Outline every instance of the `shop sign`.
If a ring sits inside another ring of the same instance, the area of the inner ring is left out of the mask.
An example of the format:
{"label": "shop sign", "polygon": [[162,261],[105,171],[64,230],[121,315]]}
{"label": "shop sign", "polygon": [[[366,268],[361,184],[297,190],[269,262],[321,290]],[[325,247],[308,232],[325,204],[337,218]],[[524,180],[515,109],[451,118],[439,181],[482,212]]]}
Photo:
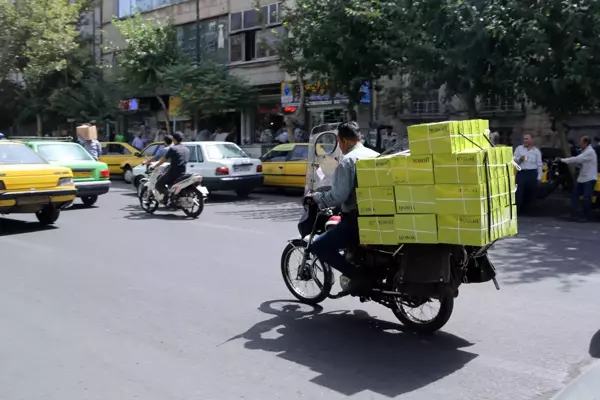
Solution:
{"label": "shop sign", "polygon": [[180,116],[179,111],[179,109],[182,103],[182,99],[180,97],[176,96],[170,96],[169,99],[169,104],[168,108],[169,116],[171,117],[175,117]]}
{"label": "shop sign", "polygon": [[[328,85],[327,79],[323,83],[322,81],[306,82],[304,87],[307,106],[337,104],[348,104],[348,96],[341,94],[337,94],[331,97],[327,89]],[[281,102],[282,106],[299,106],[300,95],[291,82],[281,82]],[[360,102],[362,104],[370,104],[370,98],[368,85],[366,82],[361,88],[363,95]]]}

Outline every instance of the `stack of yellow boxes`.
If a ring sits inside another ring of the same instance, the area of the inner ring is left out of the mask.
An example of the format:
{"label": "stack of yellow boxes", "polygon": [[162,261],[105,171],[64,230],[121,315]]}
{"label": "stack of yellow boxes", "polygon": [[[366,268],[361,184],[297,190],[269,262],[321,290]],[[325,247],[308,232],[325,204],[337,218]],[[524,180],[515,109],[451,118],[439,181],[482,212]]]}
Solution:
{"label": "stack of yellow boxes", "polygon": [[357,161],[357,199],[359,211],[359,231],[362,244],[392,245],[402,243],[441,243],[483,246],[502,237],[517,234],[516,212],[514,197],[515,185],[511,147],[490,147],[488,124],[486,120],[468,120],[444,122],[411,126],[408,130],[410,151],[376,158]]}

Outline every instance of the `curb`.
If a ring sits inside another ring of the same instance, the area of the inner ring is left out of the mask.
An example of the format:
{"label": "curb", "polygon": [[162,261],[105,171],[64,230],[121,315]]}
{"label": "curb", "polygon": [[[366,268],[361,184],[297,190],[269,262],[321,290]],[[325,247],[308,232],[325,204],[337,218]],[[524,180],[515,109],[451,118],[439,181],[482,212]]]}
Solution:
{"label": "curb", "polygon": [[573,380],[562,390],[558,394],[551,399],[554,400],[600,400],[600,362],[595,362],[590,368],[586,369],[583,373]]}

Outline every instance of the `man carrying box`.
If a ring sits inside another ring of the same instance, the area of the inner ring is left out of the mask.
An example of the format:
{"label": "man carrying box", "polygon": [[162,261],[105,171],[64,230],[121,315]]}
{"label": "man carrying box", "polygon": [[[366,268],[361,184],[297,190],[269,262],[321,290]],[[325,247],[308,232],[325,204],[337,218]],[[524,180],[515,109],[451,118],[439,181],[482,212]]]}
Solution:
{"label": "man carrying box", "polygon": [[341,206],[342,219],[339,224],[321,235],[313,242],[310,250],[322,261],[343,274],[340,279],[340,283],[344,291],[353,291],[359,288],[358,286],[365,283],[356,267],[340,254],[340,251],[358,243],[358,210],[355,191],[356,181],[356,160],[365,158],[378,157],[378,153],[363,146],[360,142],[360,131],[358,126],[355,122],[341,123],[338,127],[337,139],[340,150],[344,154],[337,167],[334,174],[332,188],[326,192],[318,192],[310,194],[306,200],[315,202],[321,208],[325,208]]}

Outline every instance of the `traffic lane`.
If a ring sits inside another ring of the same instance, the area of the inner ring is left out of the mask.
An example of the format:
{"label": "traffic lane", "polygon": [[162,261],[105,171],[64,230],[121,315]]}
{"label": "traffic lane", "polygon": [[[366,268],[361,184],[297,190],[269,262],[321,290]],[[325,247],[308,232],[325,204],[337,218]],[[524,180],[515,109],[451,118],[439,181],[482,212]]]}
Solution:
{"label": "traffic lane", "polygon": [[[590,274],[577,290],[566,292],[554,275],[527,282],[503,281],[504,264],[499,262],[502,291],[496,292],[491,284],[464,286],[446,333],[423,339],[402,332],[388,310],[349,299],[326,302],[324,310],[314,316],[301,313],[292,302],[269,307],[272,299],[290,299],[279,274],[279,258],[286,236],[295,234],[295,225],[281,216],[300,212],[297,198],[259,195],[248,201],[210,202],[198,221],[181,220],[177,213],[160,213],[154,218],[137,217],[134,197],[115,191],[94,209],[69,211],[62,214],[59,229],[24,235],[35,247],[23,255],[23,246],[10,246],[8,252],[16,268],[10,268],[0,287],[0,309],[7,324],[2,343],[17,344],[6,350],[12,368],[0,385],[1,398],[32,398],[45,392],[45,398],[58,398],[58,387],[63,398],[132,398],[132,393],[147,398],[188,398],[200,391],[208,398],[345,398],[387,398],[428,399],[442,395],[452,399],[533,399],[541,393],[552,393],[588,362],[587,346],[592,336],[589,317],[598,298],[590,285],[598,275]],[[17,378],[38,374],[38,383],[32,386]],[[81,260],[84,255],[99,254],[86,262],[74,262],[68,251]],[[3,251],[6,238],[20,241],[24,234],[0,238]],[[103,262],[98,247],[111,248]],[[31,365],[41,355],[49,362]],[[521,237],[529,235],[524,226]],[[117,242],[124,235],[127,243]]]}

